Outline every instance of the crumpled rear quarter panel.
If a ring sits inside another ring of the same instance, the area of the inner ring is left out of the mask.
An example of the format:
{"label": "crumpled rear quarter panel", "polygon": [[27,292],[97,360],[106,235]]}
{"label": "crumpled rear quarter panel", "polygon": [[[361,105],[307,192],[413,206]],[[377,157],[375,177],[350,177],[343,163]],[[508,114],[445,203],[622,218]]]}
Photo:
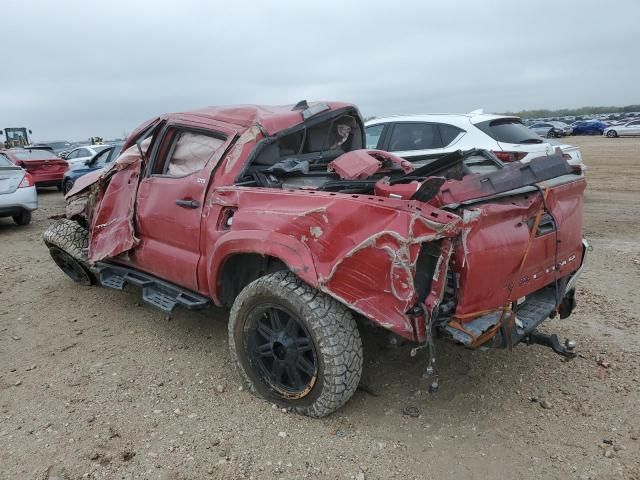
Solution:
{"label": "crumpled rear quarter panel", "polygon": [[317,274],[317,282],[314,286],[336,298],[364,316],[405,337],[414,339],[414,328],[406,312],[417,303],[413,280],[415,265],[421,243],[456,235],[460,221],[459,217],[418,202],[361,195],[334,194],[321,192],[289,191],[240,187],[217,190],[210,201],[225,206],[237,206],[230,231],[263,231],[274,232],[269,241],[277,241],[280,235],[292,237],[309,251]]}

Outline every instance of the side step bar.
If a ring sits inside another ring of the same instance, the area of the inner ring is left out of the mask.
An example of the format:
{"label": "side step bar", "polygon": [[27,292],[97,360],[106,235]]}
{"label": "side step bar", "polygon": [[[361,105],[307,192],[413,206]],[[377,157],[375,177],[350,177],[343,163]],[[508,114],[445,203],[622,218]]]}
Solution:
{"label": "side step bar", "polygon": [[144,302],[169,314],[177,304],[191,310],[206,308],[210,303],[209,299],[191,291],[164,281],[135,269],[109,263],[98,262],[93,269],[101,286],[118,290],[122,290],[126,284],[133,285],[142,288],[142,297]]}

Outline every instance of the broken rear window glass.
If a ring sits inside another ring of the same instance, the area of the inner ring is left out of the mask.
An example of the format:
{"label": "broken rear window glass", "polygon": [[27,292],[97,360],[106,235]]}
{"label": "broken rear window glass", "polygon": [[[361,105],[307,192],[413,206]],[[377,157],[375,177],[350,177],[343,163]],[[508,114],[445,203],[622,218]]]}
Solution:
{"label": "broken rear window glass", "polygon": [[215,151],[224,143],[223,139],[202,134],[184,131],[179,133],[174,141],[174,146],[170,154],[170,160],[167,167],[166,175],[173,176],[184,176],[200,170],[204,167]]}

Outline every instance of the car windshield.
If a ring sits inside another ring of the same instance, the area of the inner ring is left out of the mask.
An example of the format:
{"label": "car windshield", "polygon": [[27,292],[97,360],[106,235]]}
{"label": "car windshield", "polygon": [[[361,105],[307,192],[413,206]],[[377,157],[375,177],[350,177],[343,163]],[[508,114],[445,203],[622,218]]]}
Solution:
{"label": "car windshield", "polygon": [[16,158],[20,160],[59,160],[59,157],[58,157],[49,151],[45,150],[32,150],[26,151],[13,152],[12,155]]}
{"label": "car windshield", "polygon": [[13,163],[12,163],[6,158],[2,155],[0,155],[0,167],[15,167]]}
{"label": "car windshield", "polygon": [[511,143],[517,144],[520,143],[542,143],[543,141],[540,137],[522,123],[519,119],[513,118],[503,118],[477,123],[475,126],[498,142]]}

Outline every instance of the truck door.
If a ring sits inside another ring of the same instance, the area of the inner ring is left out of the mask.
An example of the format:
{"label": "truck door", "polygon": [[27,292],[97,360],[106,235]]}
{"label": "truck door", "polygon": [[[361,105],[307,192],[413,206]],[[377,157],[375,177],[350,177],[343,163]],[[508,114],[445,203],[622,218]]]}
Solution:
{"label": "truck door", "polygon": [[140,242],[130,255],[131,263],[142,270],[189,289],[198,291],[198,280],[197,269],[201,250],[200,235],[203,206],[208,186],[213,173],[222,156],[235,137],[237,132],[222,125],[214,127],[188,124],[172,124],[165,126],[153,148],[150,161],[138,188],[135,219],[136,233]]}

